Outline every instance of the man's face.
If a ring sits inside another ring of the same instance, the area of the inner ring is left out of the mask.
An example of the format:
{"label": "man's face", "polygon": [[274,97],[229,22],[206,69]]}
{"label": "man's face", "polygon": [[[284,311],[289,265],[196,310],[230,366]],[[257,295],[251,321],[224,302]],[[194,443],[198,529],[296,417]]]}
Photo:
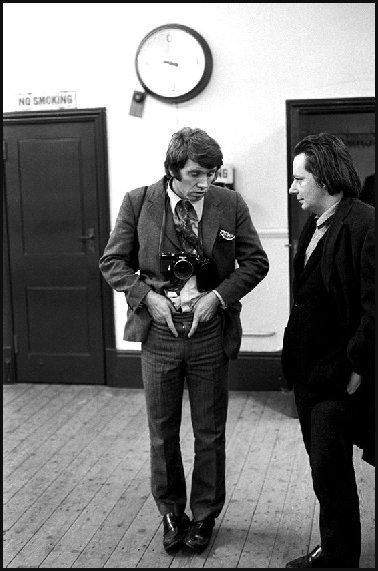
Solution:
{"label": "man's face", "polygon": [[217,168],[207,169],[201,166],[190,159],[189,158],[184,166],[180,171],[181,181],[173,179],[172,184],[174,191],[182,198],[190,200],[191,202],[195,202],[203,198],[209,186],[215,179]]}
{"label": "man's face", "polygon": [[319,217],[327,208],[326,198],[329,197],[327,190],[317,184],[312,173],[308,172],[305,167],[306,156],[303,152],[295,157],[293,163],[293,182],[289,190],[289,194],[295,194],[301,206],[302,210],[311,212]]}

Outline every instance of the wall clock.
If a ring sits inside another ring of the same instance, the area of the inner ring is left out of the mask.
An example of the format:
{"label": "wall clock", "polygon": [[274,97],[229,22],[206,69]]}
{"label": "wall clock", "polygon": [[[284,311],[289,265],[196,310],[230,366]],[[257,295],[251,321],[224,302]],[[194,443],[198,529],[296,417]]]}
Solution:
{"label": "wall clock", "polygon": [[136,54],[135,65],[138,78],[145,91],[159,100],[170,103],[178,103],[187,101],[201,93],[210,80],[213,64],[212,54],[207,43],[199,33],[189,27],[178,24],[167,24],[155,28],[144,37],[139,46]]}

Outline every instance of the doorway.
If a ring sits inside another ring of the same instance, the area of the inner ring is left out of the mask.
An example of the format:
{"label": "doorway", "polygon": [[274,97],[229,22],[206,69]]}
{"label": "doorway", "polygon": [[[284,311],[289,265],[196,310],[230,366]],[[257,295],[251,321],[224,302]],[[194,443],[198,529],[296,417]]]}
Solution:
{"label": "doorway", "polygon": [[[318,99],[314,100],[286,100],[287,136],[287,157],[288,189],[292,182],[292,164],[294,147],[302,138],[308,135],[325,131],[339,136],[349,148],[353,161],[362,183],[371,175],[375,174],[375,98]],[[293,261],[296,251],[300,233],[309,215],[301,210],[294,195],[288,195],[289,244],[290,252],[290,297],[292,302]]]}
{"label": "doorway", "polygon": [[6,312],[4,347],[7,381],[53,383],[105,384],[105,345],[111,346],[113,333],[109,326],[112,316],[112,300],[109,288],[105,287],[98,268],[98,261],[109,234],[109,219],[106,130],[106,113],[104,108],[95,109],[17,113],[5,113],[3,117],[4,203],[5,229],[5,296]]}

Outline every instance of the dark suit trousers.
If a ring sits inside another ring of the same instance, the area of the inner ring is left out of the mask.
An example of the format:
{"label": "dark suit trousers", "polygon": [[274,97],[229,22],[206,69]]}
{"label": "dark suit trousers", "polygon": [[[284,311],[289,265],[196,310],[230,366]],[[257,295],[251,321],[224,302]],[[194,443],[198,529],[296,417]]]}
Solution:
{"label": "dark suit trousers", "polygon": [[228,370],[228,360],[222,349],[221,316],[217,314],[210,322],[200,324],[192,338],[187,338],[192,318],[190,314],[182,313],[173,318],[179,337],[175,338],[166,325],[152,323],[147,339],[142,345],[142,371],[150,435],[151,455],[151,483],[153,495],[161,515],[171,512],[178,514],[184,513],[187,499],[186,483],[180,446],[180,429],[182,414],[182,401],[185,379],[188,390],[194,439],[194,461],[190,500],[190,506],[194,520],[201,520],[210,515],[216,517],[223,507],[225,498],[225,430],[228,400],[227,376]]}
{"label": "dark suit trousers", "polygon": [[347,396],[338,400],[327,400],[311,404],[301,397],[301,387],[295,387],[297,409],[305,446],[309,456],[314,490],[318,500],[320,509],[319,523],[322,548],[332,567],[345,567],[354,568],[358,567],[361,548],[361,533],[359,503],[353,463],[353,447],[351,431],[355,421],[352,409],[353,396]]}

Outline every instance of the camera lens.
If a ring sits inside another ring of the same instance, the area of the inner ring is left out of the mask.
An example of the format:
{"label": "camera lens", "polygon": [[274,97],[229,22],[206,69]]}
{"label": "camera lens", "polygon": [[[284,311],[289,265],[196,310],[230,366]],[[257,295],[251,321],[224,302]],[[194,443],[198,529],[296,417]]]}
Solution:
{"label": "camera lens", "polygon": [[184,280],[184,279],[188,279],[193,273],[193,266],[191,262],[185,259],[180,259],[175,263],[174,268],[174,274],[176,278]]}

